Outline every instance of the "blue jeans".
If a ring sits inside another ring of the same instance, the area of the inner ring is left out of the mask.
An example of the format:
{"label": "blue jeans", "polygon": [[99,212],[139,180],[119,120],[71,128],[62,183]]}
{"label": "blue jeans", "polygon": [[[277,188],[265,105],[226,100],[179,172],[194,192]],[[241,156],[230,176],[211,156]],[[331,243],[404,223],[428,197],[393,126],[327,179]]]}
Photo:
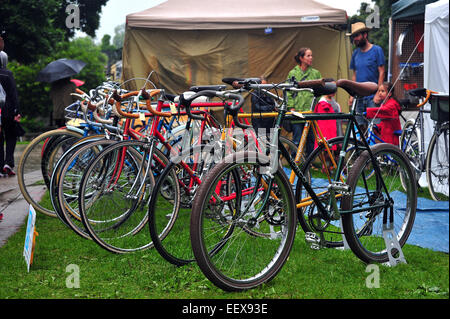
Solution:
{"label": "blue jeans", "polygon": [[[306,123],[292,123],[293,143],[297,146],[299,145],[303,131],[304,127]],[[312,131],[312,127],[310,127],[308,134],[306,143],[304,151],[304,158],[306,159],[311,153],[314,149],[314,136]],[[295,153],[294,152],[293,157],[295,157]]]}
{"label": "blue jeans", "polygon": [[369,106],[373,98],[373,96],[368,96],[370,97],[364,97],[357,100],[355,108],[356,110],[357,115],[355,116],[356,120],[359,125],[367,125],[368,121],[367,120],[363,114]]}

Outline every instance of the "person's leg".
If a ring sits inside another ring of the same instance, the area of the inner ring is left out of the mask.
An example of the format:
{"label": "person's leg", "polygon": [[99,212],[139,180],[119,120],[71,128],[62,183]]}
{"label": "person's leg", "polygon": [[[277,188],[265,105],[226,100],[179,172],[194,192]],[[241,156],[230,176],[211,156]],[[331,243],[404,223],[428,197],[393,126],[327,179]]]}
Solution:
{"label": "person's leg", "polygon": [[315,142],[314,135],[313,130],[312,132],[312,127],[310,127],[307,137],[307,141],[306,141],[304,157],[305,159],[311,154],[314,149]]}
{"label": "person's leg", "polygon": [[304,126],[304,123],[292,123],[292,133],[293,137],[292,140],[295,145],[298,146],[300,142]]}
{"label": "person's leg", "polygon": [[[298,147],[300,143],[304,127],[305,123],[293,123],[292,126],[292,132],[293,136],[292,140],[294,144]],[[298,150],[293,150],[292,154],[291,155],[294,159]],[[304,146],[307,147],[307,146],[308,145]]]}
{"label": "person's leg", "polygon": [[8,174],[9,175],[15,175],[15,173],[13,169],[15,165],[14,160],[14,153],[16,145],[17,139],[16,135],[15,134],[15,124],[12,120],[12,122],[9,122],[5,123],[4,131],[6,143],[5,156],[5,162],[3,168],[4,173]]}
{"label": "person's leg", "polygon": [[0,133],[0,177],[3,177],[3,167],[5,163],[4,158],[5,160],[4,145],[5,141],[4,134],[3,126]]}

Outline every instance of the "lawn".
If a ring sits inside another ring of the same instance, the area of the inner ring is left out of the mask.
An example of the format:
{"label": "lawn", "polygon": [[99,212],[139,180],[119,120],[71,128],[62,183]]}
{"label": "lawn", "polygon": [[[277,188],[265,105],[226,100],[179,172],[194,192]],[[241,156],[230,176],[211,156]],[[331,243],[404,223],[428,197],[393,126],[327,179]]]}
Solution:
{"label": "lawn", "polygon": [[405,246],[403,250],[407,263],[392,267],[377,265],[368,266],[359,261],[352,252],[329,249],[313,250],[305,243],[303,232],[299,230],[289,260],[275,279],[268,283],[255,289],[238,293],[227,293],[217,288],[209,282],[194,263],[180,268],[173,266],[160,257],[156,250],[152,249],[130,254],[112,254],[101,248],[92,241],[77,236],[57,219],[38,214],[36,224],[36,229],[38,233],[34,261],[28,274],[22,253],[25,235],[25,226],[0,249],[0,299],[109,299],[113,298],[128,299],[253,299],[269,298],[274,299],[449,299],[449,258],[447,254],[409,245]]}

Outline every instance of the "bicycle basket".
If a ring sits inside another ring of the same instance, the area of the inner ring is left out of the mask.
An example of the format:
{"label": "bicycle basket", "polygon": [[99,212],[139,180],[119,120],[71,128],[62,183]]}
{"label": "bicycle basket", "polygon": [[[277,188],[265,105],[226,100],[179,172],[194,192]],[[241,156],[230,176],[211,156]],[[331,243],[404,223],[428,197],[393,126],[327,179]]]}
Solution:
{"label": "bicycle basket", "polygon": [[434,95],[432,96],[431,107],[431,111],[430,116],[432,120],[439,122],[444,122],[449,121],[449,96],[447,95]]}

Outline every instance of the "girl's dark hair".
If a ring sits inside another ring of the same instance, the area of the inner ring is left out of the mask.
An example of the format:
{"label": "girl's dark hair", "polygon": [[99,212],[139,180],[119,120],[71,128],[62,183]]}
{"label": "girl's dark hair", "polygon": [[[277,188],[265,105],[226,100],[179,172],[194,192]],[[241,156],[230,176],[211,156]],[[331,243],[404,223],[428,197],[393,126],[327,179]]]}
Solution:
{"label": "girl's dark hair", "polygon": [[400,103],[398,99],[395,97],[394,93],[394,88],[395,88],[391,82],[383,82],[382,84],[386,89],[387,93],[388,91],[388,96],[390,95],[389,99],[393,99],[399,103]]}
{"label": "girl's dark hair", "polygon": [[303,58],[307,50],[311,50],[310,48],[306,47],[302,47],[294,57],[295,61],[299,64],[301,64],[300,57],[302,57]]}
{"label": "girl's dark hair", "polygon": [[392,83],[390,82],[383,82],[382,84],[386,89],[389,95],[390,93],[392,98],[394,95],[394,88]]}

